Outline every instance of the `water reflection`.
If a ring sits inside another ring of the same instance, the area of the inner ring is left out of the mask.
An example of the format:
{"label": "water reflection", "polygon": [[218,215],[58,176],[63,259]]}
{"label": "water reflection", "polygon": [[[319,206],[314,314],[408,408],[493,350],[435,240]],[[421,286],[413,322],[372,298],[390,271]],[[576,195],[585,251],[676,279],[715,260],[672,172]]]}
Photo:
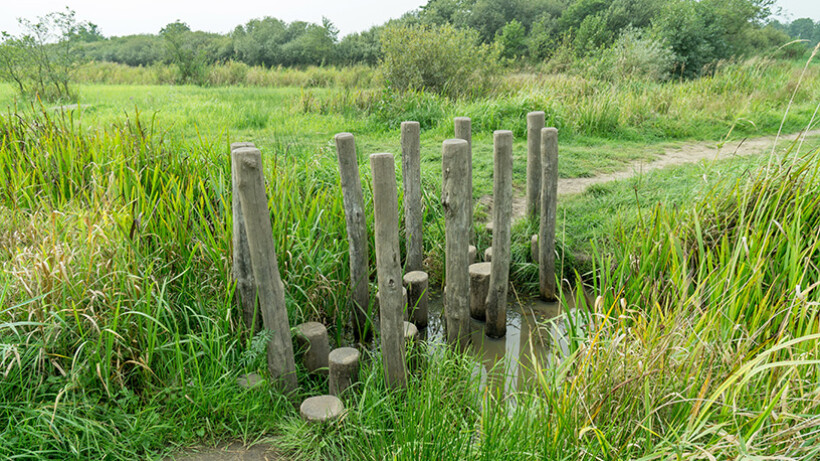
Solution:
{"label": "water reflection", "polygon": [[[556,356],[567,354],[566,329],[561,315],[574,308],[571,295],[567,309],[558,302],[549,303],[536,299],[512,299],[508,300],[507,321],[507,333],[505,337],[497,339],[487,337],[484,333],[484,322],[471,320],[471,343],[467,349],[476,357],[476,375],[480,374],[481,387],[500,400],[529,386],[537,375],[537,370],[552,366]],[[425,339],[434,344],[444,342],[443,297],[437,296],[430,299],[430,323],[423,333]],[[561,351],[552,351],[556,346]]]}

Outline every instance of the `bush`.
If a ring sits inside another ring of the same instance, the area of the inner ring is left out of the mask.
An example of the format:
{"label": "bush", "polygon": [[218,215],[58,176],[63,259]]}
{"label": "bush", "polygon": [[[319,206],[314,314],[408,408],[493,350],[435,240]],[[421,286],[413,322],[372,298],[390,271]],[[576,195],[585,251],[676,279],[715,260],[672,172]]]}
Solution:
{"label": "bush", "polygon": [[12,82],[20,94],[50,101],[77,100],[77,95],[72,83],[73,75],[80,63],[78,48],[80,41],[78,31],[87,29],[88,23],[76,22],[74,11],[68,9],[64,12],[54,12],[38,18],[37,22],[22,19],[18,20],[25,33],[15,36],[3,32],[0,36],[0,79]]}
{"label": "bush", "polygon": [[661,81],[667,79],[674,63],[675,56],[671,49],[658,40],[644,36],[637,30],[628,27],[612,46],[604,49],[581,62],[582,66],[593,76],[600,79],[613,81],[618,80]]}
{"label": "bush", "polygon": [[508,59],[515,59],[521,57],[527,52],[526,31],[523,25],[515,19],[505,25],[496,35],[496,42],[500,43],[502,56]]}
{"label": "bush", "polygon": [[402,91],[411,90],[430,90],[445,96],[456,97],[468,95],[474,96],[484,94],[491,88],[494,78],[499,71],[499,47],[479,44],[478,34],[473,30],[460,30],[450,25],[437,26],[419,25],[400,25],[386,27],[381,36],[383,57],[380,65],[388,87]]}

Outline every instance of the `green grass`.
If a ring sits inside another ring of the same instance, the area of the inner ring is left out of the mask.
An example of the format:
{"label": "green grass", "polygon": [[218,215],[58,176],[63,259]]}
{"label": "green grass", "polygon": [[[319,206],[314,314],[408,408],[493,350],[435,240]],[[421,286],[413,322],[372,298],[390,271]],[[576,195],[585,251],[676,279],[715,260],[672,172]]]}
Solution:
{"label": "green grass", "polygon": [[[481,99],[456,101],[426,93],[395,94],[372,88],[364,79],[361,86],[309,87],[309,79],[292,78],[282,69],[272,84],[306,86],[222,86],[205,88],[189,86],[84,84],[79,87],[83,127],[98,127],[120,122],[125,114],[138,112],[162,131],[166,138],[191,142],[225,140],[251,140],[264,149],[297,142],[303,150],[317,152],[331,147],[333,134],[345,131],[356,133],[360,150],[364,155],[378,151],[399,152],[399,125],[404,119],[422,122],[422,148],[430,167],[437,168],[443,139],[453,136],[452,117],[469,116],[473,121],[476,166],[475,196],[480,196],[490,191],[492,130],[509,129],[515,133],[514,181],[523,187],[526,161],[526,112],[539,109],[547,112],[547,124],[559,127],[562,156],[560,177],[583,177],[620,170],[635,160],[649,160],[662,152],[663,145],[671,142],[736,139],[777,133],[782,120],[784,132],[802,131],[815,109],[812,98],[820,88],[820,67],[813,62],[802,76],[804,63],[756,59],[721,65],[715,75],[691,81],[658,83],[610,82],[558,74],[518,74],[507,76],[495,92]],[[12,86],[0,83],[0,106],[31,112],[28,102],[16,101]],[[317,69],[305,73],[327,73],[345,81],[345,70]],[[784,120],[783,114],[794,95],[794,102]]]}
{"label": "green grass", "polygon": [[[781,456],[808,459],[817,456],[819,319],[820,213],[816,139],[773,157],[746,158],[659,171],[621,183],[599,186],[560,204],[558,234],[563,274],[576,293],[579,314],[567,318],[570,352],[556,368],[540,370],[531,386],[516,394],[514,407],[478,386],[471,357],[439,349],[416,369],[405,392],[386,390],[378,353],[365,353],[361,383],[344,396],[350,412],[337,427],[304,427],[292,402],[265,385],[242,391],[234,382],[239,373],[264,370],[264,335],[250,338],[236,306],[230,274],[230,194],[228,144],[249,139],[263,148],[274,238],[286,287],[290,322],[320,320],[330,327],[332,345],[348,343],[346,235],[331,135],[339,131],[356,132],[368,217],[372,214],[366,153],[398,150],[398,129],[384,116],[433,113],[423,134],[424,160],[425,246],[434,283],[442,278],[443,222],[440,210],[440,142],[451,134],[451,116],[467,114],[475,119],[476,196],[490,191],[490,138],[493,128],[508,127],[516,131],[516,184],[524,184],[523,115],[530,109],[551,108],[561,129],[561,176],[583,176],[616,169],[631,158],[646,158],[661,149],[655,143],[648,154],[640,147],[657,140],[720,139],[735,125],[732,136],[775,132],[796,82],[797,65],[752,63],[728,66],[723,77],[645,87],[596,87],[569,77],[511,79],[513,94],[483,101],[445,101],[429,95],[408,95],[409,109],[364,110],[367,95],[343,96],[340,89],[131,86],[82,86],[83,115],[24,107],[0,115],[0,436],[0,457],[31,459],[135,459],[157,457],[181,446],[234,438],[249,443],[268,436],[289,456],[306,459],[659,459],[708,457]],[[521,221],[514,228],[512,280],[525,292],[534,286],[538,271],[528,260],[531,223]],[[817,90],[816,66],[786,117],[787,132],[806,126],[815,107],[808,96]],[[301,396],[321,393],[326,382],[300,372]],[[657,99],[670,107],[639,121],[629,118]],[[726,115],[737,100],[755,127]],[[9,87],[1,87],[0,104],[13,102]],[[578,250],[593,256],[586,264],[573,261]],[[479,247],[489,244],[488,234],[478,232]],[[617,102],[616,123],[607,99]]]}

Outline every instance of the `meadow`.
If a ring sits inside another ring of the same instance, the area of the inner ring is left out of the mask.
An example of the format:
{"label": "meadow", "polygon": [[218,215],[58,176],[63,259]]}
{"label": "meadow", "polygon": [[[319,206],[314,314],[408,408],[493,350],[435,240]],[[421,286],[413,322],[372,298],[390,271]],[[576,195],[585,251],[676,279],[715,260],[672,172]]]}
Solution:
{"label": "meadow", "polygon": [[[130,459],[161,456],[190,445],[237,439],[250,444],[269,437],[284,456],[300,459],[717,459],[775,456],[809,460],[818,453],[820,252],[816,139],[782,146],[771,155],[684,166],[592,188],[583,195],[559,200],[558,235],[566,296],[576,296],[577,315],[567,317],[570,355],[557,357],[558,367],[538,370],[532,387],[514,394],[515,406],[478,386],[470,357],[441,349],[411,377],[406,392],[388,392],[383,383],[379,353],[368,353],[358,386],[344,397],[350,411],[339,425],[321,430],[302,424],[290,400],[265,385],[241,390],[234,382],[239,373],[264,370],[264,336],[250,337],[241,324],[230,273],[230,141],[253,141],[264,153],[274,237],[287,290],[290,321],[320,320],[330,327],[332,345],[346,344],[347,244],[332,135],[345,130],[356,134],[363,184],[369,184],[368,153],[399,152],[398,124],[405,119],[422,123],[425,248],[433,281],[442,280],[444,233],[439,198],[441,141],[451,136],[454,115],[473,118],[476,199],[491,192],[491,131],[510,128],[515,134],[514,182],[519,189],[525,179],[525,114],[544,109],[548,124],[559,127],[560,177],[583,177],[623,169],[634,161],[655,159],[665,146],[698,140],[716,142],[806,129],[814,123],[820,79],[818,64],[760,59],[720,65],[713,76],[661,83],[609,82],[569,75],[521,73],[505,77],[487,97],[454,100],[424,92],[392,93],[373,84],[375,77],[327,77],[327,83],[298,87],[236,86],[190,87],[98,78],[80,86],[79,107],[62,109],[16,100],[9,85],[0,89],[0,188],[0,431],[0,457],[30,459]],[[514,228],[512,280],[520,293],[532,294],[538,268],[526,259],[534,224],[522,220]],[[299,397],[320,394],[324,381],[302,375]],[[490,244],[487,232],[477,226],[479,251]],[[372,230],[371,193],[365,185],[365,201]]]}

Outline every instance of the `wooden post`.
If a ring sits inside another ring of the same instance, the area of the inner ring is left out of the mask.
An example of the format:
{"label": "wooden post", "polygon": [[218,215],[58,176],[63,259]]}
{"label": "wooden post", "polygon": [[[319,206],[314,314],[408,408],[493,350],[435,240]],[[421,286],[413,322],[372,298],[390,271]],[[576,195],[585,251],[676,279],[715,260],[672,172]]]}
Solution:
{"label": "wooden post", "polygon": [[541,131],[544,127],[545,123],[545,113],[541,111],[531,112],[527,114],[527,147],[528,151],[527,164],[527,179],[526,204],[527,216],[531,218],[537,218],[540,212],[540,197],[542,184],[541,179],[542,174],[541,153]]}
{"label": "wooden post", "polygon": [[471,119],[468,117],[456,117],[454,120],[454,138],[466,140],[468,145],[467,166],[468,167],[467,174],[468,206],[469,232],[469,243],[475,242],[473,215],[473,193],[472,170],[472,151],[471,128]]}
{"label": "wooden post", "polygon": [[297,388],[293,347],[287,313],[284,286],[280,276],[274,245],[266,192],[261,152],[254,148],[241,148],[234,151],[233,156],[237,166],[237,175],[240,200],[246,231],[256,291],[265,329],[273,331],[273,335],[267,347],[268,370],[273,380],[279,382],[285,391],[291,391]]}
{"label": "wooden post", "polygon": [[413,271],[405,274],[403,280],[408,296],[408,308],[410,312],[409,320],[419,328],[425,328],[428,324],[428,273],[421,271]]}
{"label": "wooden post", "polygon": [[541,136],[542,178],[541,209],[538,243],[539,257],[538,255],[540,296],[547,301],[556,301],[555,248],[556,209],[557,206],[558,160],[557,128],[543,128]]}
{"label": "wooden post", "polygon": [[406,234],[406,251],[405,272],[419,271],[423,270],[423,246],[421,177],[420,156],[420,127],[418,122],[412,121],[407,121],[401,123],[402,169],[404,196],[405,230]]}
{"label": "wooden post", "polygon": [[512,153],[513,135],[511,131],[494,131],[494,170],[493,209],[493,245],[489,292],[486,307],[486,324],[485,331],[488,336],[497,338],[502,337],[506,334],[506,310],[511,250],[512,176]]}
{"label": "wooden post", "polygon": [[349,259],[351,283],[351,321],[355,338],[360,341],[368,341],[372,334],[369,312],[369,263],[368,240],[362,190],[356,153],[354,136],[349,133],[340,133],[335,136],[342,190],[349,247]]}
{"label": "wooden post", "polygon": [[235,281],[245,327],[250,330],[252,335],[262,330],[262,319],[256,297],[256,293],[244,220],[240,203],[240,197],[238,189],[237,164],[232,154],[235,150],[246,147],[255,148],[254,144],[250,142],[239,142],[230,144],[231,156],[232,194],[232,249],[233,259],[232,270]]}
{"label": "wooden post", "polygon": [[394,156],[388,152],[370,155],[375,222],[375,241],[378,283],[380,298],[380,320],[381,346],[387,383],[392,387],[404,387],[406,383],[405,352],[403,326],[402,292],[403,288],[400,259],[398,229],[398,204]]}
{"label": "wooden post", "polygon": [[466,140],[456,139],[444,140],[442,157],[443,189],[441,198],[445,217],[445,233],[446,281],[445,304],[446,333],[448,344],[464,346],[468,343],[470,331],[469,312],[469,268],[468,253],[470,221],[469,210],[471,204],[469,185],[469,145]]}

